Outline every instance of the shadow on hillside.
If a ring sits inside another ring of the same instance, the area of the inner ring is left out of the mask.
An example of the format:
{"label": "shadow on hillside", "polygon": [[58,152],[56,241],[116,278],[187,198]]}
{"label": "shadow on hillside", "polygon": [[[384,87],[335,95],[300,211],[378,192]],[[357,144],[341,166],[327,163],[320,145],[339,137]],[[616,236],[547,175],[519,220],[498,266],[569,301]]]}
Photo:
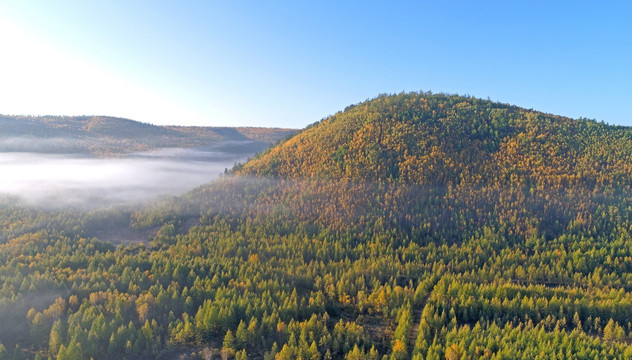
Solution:
{"label": "shadow on hillside", "polygon": [[250,139],[236,129],[232,128],[214,128],[213,131],[219,135],[223,137],[224,140],[250,140]]}

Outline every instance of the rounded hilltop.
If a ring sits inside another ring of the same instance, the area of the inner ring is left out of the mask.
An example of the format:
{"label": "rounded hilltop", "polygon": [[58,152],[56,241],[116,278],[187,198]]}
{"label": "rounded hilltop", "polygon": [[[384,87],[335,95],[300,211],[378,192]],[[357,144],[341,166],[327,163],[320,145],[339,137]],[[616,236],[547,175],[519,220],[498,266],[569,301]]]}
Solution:
{"label": "rounded hilltop", "polygon": [[239,173],[247,175],[298,178],[331,178],[446,185],[504,183],[549,186],[567,186],[579,182],[597,185],[629,185],[632,174],[632,131],[626,127],[608,125],[585,119],[576,120],[473,97],[426,93],[402,93],[394,95],[383,95],[349,107],[338,113],[312,125],[254,158],[243,166]]}

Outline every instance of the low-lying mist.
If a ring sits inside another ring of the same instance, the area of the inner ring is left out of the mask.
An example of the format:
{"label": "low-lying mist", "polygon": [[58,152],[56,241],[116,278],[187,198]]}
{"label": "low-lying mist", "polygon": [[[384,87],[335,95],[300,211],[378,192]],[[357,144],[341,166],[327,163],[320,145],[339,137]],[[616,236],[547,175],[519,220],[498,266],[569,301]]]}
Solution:
{"label": "low-lying mist", "polygon": [[58,208],[67,206],[91,208],[136,203],[172,195],[179,195],[200,185],[211,181],[236,163],[244,161],[253,154],[235,151],[230,144],[199,148],[172,148],[130,154],[122,158],[102,159],[70,154],[49,154],[18,152],[0,153],[0,193],[21,198],[30,205]]}

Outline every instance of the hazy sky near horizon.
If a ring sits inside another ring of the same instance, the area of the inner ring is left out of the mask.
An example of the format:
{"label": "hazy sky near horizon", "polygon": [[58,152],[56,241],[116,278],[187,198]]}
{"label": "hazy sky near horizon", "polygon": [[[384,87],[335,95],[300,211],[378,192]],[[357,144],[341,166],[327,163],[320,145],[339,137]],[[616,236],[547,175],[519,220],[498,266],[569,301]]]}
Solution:
{"label": "hazy sky near horizon", "polygon": [[0,1],[0,114],[111,115],[157,124],[225,126],[268,126],[301,128],[347,106],[381,94],[417,90],[465,94],[571,117],[587,117],[621,125],[632,125],[632,3],[621,1],[388,1],[120,1],[48,0],[44,1]]}

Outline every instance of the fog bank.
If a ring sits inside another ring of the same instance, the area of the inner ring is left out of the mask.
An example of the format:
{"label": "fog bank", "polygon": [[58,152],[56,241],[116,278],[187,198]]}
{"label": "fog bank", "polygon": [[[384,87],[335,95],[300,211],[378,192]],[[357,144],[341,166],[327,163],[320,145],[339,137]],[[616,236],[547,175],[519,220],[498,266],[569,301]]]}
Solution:
{"label": "fog bank", "polygon": [[227,168],[231,168],[236,162],[245,161],[251,154],[228,152],[220,147],[211,147],[185,149],[181,148],[162,149],[150,152],[135,153],[123,158],[111,159],[98,159],[76,155],[28,153],[0,153],[0,193],[20,197],[32,205],[60,207],[66,206],[97,207],[131,203],[148,200],[170,195],[178,195],[216,178]]}

